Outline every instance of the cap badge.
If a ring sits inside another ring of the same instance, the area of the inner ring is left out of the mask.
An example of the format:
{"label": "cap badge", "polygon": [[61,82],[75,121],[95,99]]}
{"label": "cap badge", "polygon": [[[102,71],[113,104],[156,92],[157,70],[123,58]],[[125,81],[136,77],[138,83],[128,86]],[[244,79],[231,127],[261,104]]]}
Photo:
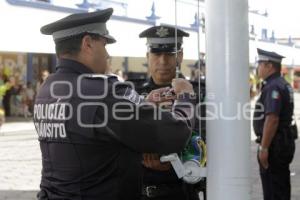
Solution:
{"label": "cap badge", "polygon": [[156,35],[158,35],[160,37],[164,37],[168,35],[169,35],[169,30],[167,28],[161,27],[158,29],[157,28]]}

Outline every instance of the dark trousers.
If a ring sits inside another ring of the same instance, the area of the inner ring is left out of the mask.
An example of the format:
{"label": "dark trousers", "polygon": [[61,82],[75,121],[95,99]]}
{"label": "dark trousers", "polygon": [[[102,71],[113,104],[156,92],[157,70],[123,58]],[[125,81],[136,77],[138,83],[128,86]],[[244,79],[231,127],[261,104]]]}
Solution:
{"label": "dark trousers", "polygon": [[263,169],[260,165],[260,173],[262,184],[263,190],[264,200],[290,200],[291,189],[290,180],[290,172],[288,164],[285,168],[269,165],[271,166],[267,169]]}
{"label": "dark trousers", "polygon": [[295,145],[294,141],[289,144],[289,146],[285,145],[281,146],[271,146],[269,153],[269,166],[266,170],[260,164],[260,174],[262,185],[263,190],[264,200],[290,200],[291,196],[290,172],[289,167],[294,155],[295,149]]}

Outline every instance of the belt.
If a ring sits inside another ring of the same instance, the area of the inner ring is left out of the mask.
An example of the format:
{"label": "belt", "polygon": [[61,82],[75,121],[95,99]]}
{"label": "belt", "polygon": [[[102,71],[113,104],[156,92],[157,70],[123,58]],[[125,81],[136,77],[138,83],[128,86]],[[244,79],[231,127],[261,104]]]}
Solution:
{"label": "belt", "polygon": [[173,195],[178,193],[182,191],[182,184],[164,184],[162,185],[144,185],[142,188],[142,195],[146,196],[149,198],[161,197],[164,196],[172,194]]}

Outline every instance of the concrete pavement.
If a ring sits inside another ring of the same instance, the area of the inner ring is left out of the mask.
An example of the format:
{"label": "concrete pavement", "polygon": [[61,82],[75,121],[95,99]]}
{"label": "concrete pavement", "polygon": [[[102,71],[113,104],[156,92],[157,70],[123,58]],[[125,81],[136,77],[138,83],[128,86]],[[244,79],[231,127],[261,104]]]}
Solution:
{"label": "concrete pavement", "polygon": [[31,200],[35,199],[36,193],[39,187],[40,178],[41,174],[41,156],[37,139],[37,137],[34,131],[34,127],[32,122],[18,122],[16,123],[7,123],[1,128],[0,135],[0,200]]}

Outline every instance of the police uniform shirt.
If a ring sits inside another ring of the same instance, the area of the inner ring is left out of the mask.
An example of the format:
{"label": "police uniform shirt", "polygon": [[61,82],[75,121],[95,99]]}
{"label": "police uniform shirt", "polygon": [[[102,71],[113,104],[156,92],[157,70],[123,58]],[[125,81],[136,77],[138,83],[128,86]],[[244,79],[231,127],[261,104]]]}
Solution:
{"label": "police uniform shirt", "polygon": [[[42,86],[37,95],[34,107],[34,124],[39,138],[42,155],[42,175],[39,195],[39,199],[97,200],[102,199],[113,200],[126,199],[139,199],[141,188],[141,152],[148,152],[164,154],[175,152],[182,149],[190,136],[192,120],[188,120],[185,116],[190,116],[191,109],[178,104],[174,106],[174,113],[168,112],[163,112],[159,121],[155,116],[155,108],[143,104],[143,99],[132,89],[126,85],[119,83],[116,77],[94,74],[88,67],[77,61],[68,59],[60,59],[55,73],[49,76]],[[41,32],[47,35],[52,35],[56,44],[71,38],[86,34],[95,34],[106,39],[107,43],[112,43],[116,40],[110,35],[106,27],[106,22],[112,14],[112,7],[104,10],[86,13],[76,13],[42,27]],[[178,101],[190,102],[190,99],[186,98]]]}
{"label": "police uniform shirt", "polygon": [[[90,200],[107,199],[111,200],[122,199],[138,199],[140,194],[142,166],[141,162],[141,152],[150,152],[164,154],[180,151],[184,146],[190,136],[192,120],[174,118],[172,113],[162,112],[162,120],[154,120],[153,115],[153,109],[146,106],[139,107],[139,119],[117,120],[110,111],[117,102],[127,103],[122,109],[136,108],[142,100],[136,92],[123,85],[113,86],[118,80],[114,77],[110,77],[94,74],[85,66],[78,62],[66,59],[60,59],[56,73],[50,75],[42,86],[37,95],[34,107],[34,122],[39,138],[42,155],[42,174],[40,198],[80,200],[86,199]],[[190,109],[178,104],[175,108],[175,116],[189,116]],[[136,115],[121,112],[119,116],[124,118]],[[104,94],[106,82],[108,90],[106,97],[97,97]],[[106,126],[96,127],[104,121],[108,122]],[[78,78],[83,74],[89,74],[82,78],[79,85]],[[190,102],[189,98],[181,100],[185,102]],[[105,112],[104,105],[108,106]],[[113,90],[118,97],[113,94]]]}
{"label": "police uniform shirt", "polygon": [[[169,183],[177,183],[182,182],[178,178],[173,168],[171,166],[171,169],[166,171],[161,171],[155,170],[145,167],[143,167],[143,183],[146,185],[156,184]],[[171,87],[171,84],[161,85],[159,85],[155,84],[152,77],[150,77],[150,79],[144,84],[142,88],[139,92],[139,94],[146,95],[150,93],[153,90],[165,87]]]}
{"label": "police uniform shirt", "polygon": [[294,106],[293,97],[293,89],[279,73],[274,73],[267,78],[263,83],[261,94],[256,104],[256,107],[254,115],[254,128],[255,132],[259,137],[263,133],[263,129],[266,115],[271,114],[275,114],[279,117],[279,121],[278,130],[283,128],[287,128],[291,124]]}
{"label": "police uniform shirt", "polygon": [[[145,167],[143,167],[143,183],[147,185],[156,184],[170,183],[171,184],[177,183],[181,183],[181,181],[177,176],[173,168],[171,166],[170,170],[165,171],[161,171],[155,170]],[[144,86],[139,89],[138,93],[142,95],[146,95],[150,93],[153,90],[165,87],[171,87],[171,84],[159,85],[155,84],[152,77],[150,77],[148,81],[143,84],[143,85]],[[197,131],[198,126],[197,122],[192,129]],[[194,97],[194,103],[199,99],[198,95]],[[184,78],[184,77],[181,73],[179,76],[180,78]],[[194,88],[196,92],[198,90]]]}

